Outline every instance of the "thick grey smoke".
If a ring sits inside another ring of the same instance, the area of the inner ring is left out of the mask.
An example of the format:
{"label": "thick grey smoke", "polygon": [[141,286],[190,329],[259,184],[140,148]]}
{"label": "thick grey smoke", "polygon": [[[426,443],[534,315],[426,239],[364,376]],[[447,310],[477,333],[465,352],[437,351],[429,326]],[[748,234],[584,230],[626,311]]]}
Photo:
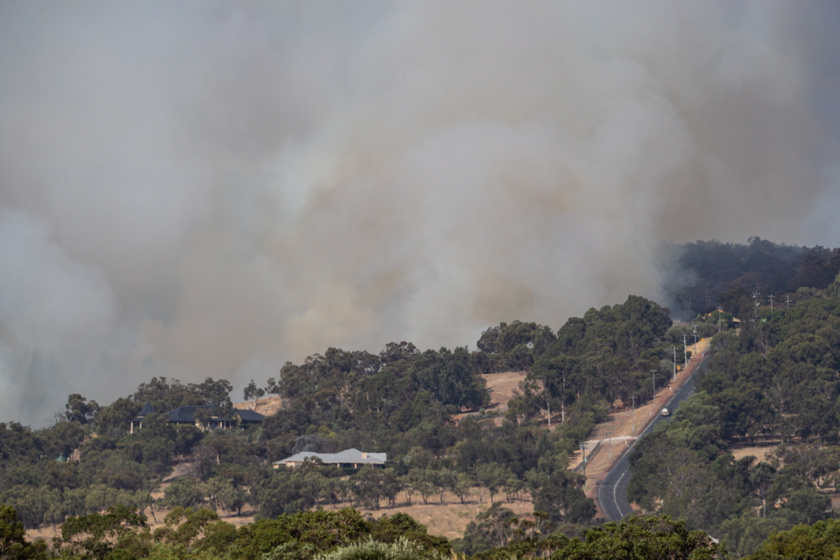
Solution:
{"label": "thick grey smoke", "polygon": [[835,246],[840,239],[836,158],[839,144],[837,8],[819,2],[451,2],[5,2],[0,7],[0,419],[44,424],[73,391],[106,403],[156,374],[192,381],[213,375],[238,383],[273,376],[280,364],[333,346],[378,350],[388,341],[410,340],[422,348],[473,344],[481,330],[500,321],[533,320],[556,327],[589,307],[622,301],[631,293],[657,298],[669,271],[658,268],[662,242],[715,238],[741,242],[754,235],[782,242]]}

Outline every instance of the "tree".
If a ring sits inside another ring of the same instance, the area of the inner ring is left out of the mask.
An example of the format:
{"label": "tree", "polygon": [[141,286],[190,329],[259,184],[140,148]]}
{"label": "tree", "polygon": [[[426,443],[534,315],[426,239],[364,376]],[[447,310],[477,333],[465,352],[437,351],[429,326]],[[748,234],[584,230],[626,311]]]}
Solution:
{"label": "tree", "polygon": [[247,502],[248,498],[248,493],[241,488],[237,487],[227,478],[222,478],[215,493],[215,497],[219,504],[226,510],[231,512],[235,511],[240,516],[242,508]]}
{"label": "tree", "polygon": [[69,457],[72,452],[81,445],[85,437],[85,429],[81,423],[70,421],[62,421],[40,432],[40,446],[46,455],[53,459],[57,459],[59,455],[64,455],[65,458]]}
{"label": "tree", "polygon": [[265,390],[262,388],[258,388],[254,380],[252,378],[249,384],[245,387],[243,396],[245,400],[253,400],[255,401],[260,398],[265,394]]}
{"label": "tree", "polygon": [[584,482],[582,477],[568,471],[566,462],[558,456],[549,455],[540,458],[537,468],[527,474],[529,489],[534,501],[534,510],[548,514],[548,520],[557,523],[585,523],[590,521],[597,512],[593,501],[585,496],[582,487]]}
{"label": "tree", "polygon": [[169,507],[175,507],[190,508],[201,504],[204,500],[205,496],[203,490],[196,480],[189,476],[185,476],[177,479],[168,486],[165,491],[164,500]]}
{"label": "tree", "polygon": [[110,405],[99,408],[95,415],[95,422],[98,432],[102,434],[109,434],[113,437],[120,435],[125,432],[131,421],[141,409],[140,405],[128,398],[119,398]]}
{"label": "tree", "polygon": [[[539,381],[541,385],[541,398],[537,398],[538,406],[544,410],[549,429],[551,426],[552,410],[560,409],[561,424],[566,421],[566,408],[574,393],[571,380],[577,365],[573,359],[565,355],[554,357],[543,357],[538,359],[529,373],[527,378]],[[580,387],[574,387],[579,391]]]}
{"label": "tree", "polygon": [[[151,544],[148,539],[138,539],[135,529],[146,529],[146,516],[124,506],[112,506],[104,513],[93,513],[85,516],[71,517],[66,520],[62,527],[59,547],[62,553],[103,560],[116,550],[123,550],[123,557],[147,557]],[[148,537],[148,529],[144,534]]]}
{"label": "tree", "polygon": [[188,388],[200,398],[199,404],[211,406],[222,416],[226,416],[227,412],[233,407],[230,398],[230,393],[232,390],[232,386],[229,381],[223,379],[215,380],[208,376],[202,384],[190,384]]}
{"label": "tree", "polygon": [[820,521],[811,526],[805,525],[798,525],[789,530],[774,533],[758,547],[757,551],[748,558],[752,560],[768,560],[780,558],[824,559],[829,560],[840,556],[840,519],[829,519],[824,521]]}
{"label": "tree", "polygon": [[688,531],[685,521],[676,521],[666,516],[636,516],[620,523],[609,522],[602,526],[584,531],[582,540],[574,539],[558,553],[562,558],[572,560],[610,560],[614,559],[637,560],[687,560],[714,559],[724,553],[724,548],[715,542],[703,531]]}
{"label": "tree", "polygon": [[452,556],[436,550],[427,550],[414,541],[403,538],[393,543],[384,543],[375,541],[371,539],[363,542],[340,547],[319,557],[325,560],[356,560],[364,558],[374,558],[384,560],[449,560]]}
{"label": "tree", "polygon": [[510,475],[510,472],[500,465],[493,463],[479,464],[475,469],[475,477],[479,484],[487,488],[491,505],[494,501],[494,497],[504,486],[505,482]]}
{"label": "tree", "polygon": [[89,401],[80,394],[74,393],[69,396],[67,404],[65,406],[66,411],[65,416],[68,421],[82,424],[86,424],[91,421],[98,410],[100,406],[93,400]]}
{"label": "tree", "polygon": [[40,560],[47,558],[45,545],[43,541],[37,541],[31,544],[26,540],[23,525],[18,519],[16,510],[11,505],[0,504],[0,559]]}
{"label": "tree", "polygon": [[177,506],[164,518],[165,526],[156,530],[154,534],[155,540],[188,547],[194,545],[201,534],[205,532],[208,526],[220,520],[215,511],[203,508],[195,510]]}
{"label": "tree", "polygon": [[515,512],[496,503],[485,511],[479,514],[476,519],[468,524],[463,539],[457,544],[458,552],[470,555],[496,547],[505,547],[513,536],[513,532],[510,522],[516,518]]}

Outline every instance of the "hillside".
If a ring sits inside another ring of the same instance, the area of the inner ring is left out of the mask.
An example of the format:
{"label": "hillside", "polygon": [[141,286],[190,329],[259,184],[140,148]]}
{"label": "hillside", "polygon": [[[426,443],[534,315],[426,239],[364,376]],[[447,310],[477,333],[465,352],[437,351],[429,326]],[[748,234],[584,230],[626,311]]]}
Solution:
{"label": "hillside", "polygon": [[[766,497],[759,503],[774,523],[796,519],[789,504],[802,500],[818,509],[823,503],[808,487],[828,492],[833,471],[821,471],[813,479],[791,477],[789,468],[805,457],[793,444],[832,443],[830,423],[819,424],[784,401],[786,413],[775,417],[779,397],[758,384],[761,378],[720,382],[738,368],[735,349],[751,356],[750,369],[780,384],[809,354],[831,360],[835,312],[827,300],[816,298],[783,311],[762,310],[759,323],[737,322],[728,314],[716,312],[697,317],[692,323],[672,325],[665,308],[633,295],[625,303],[587,311],[583,318],[572,318],[558,330],[519,321],[486,329],[473,352],[464,348],[421,351],[409,343],[389,344],[378,354],[332,349],[281,369],[274,396],[236,403],[236,407],[267,414],[262,422],[238,427],[224,420],[232,409],[229,382],[211,379],[191,384],[156,378],[141,384],[134,394],[103,407],[76,394],[69,397],[65,418],[48,429],[35,431],[13,424],[0,426],[6,451],[1,457],[0,498],[14,506],[30,531],[58,524],[67,516],[85,515],[117,504],[141,510],[157,524],[175,507],[211,507],[237,525],[299,511],[353,507],[367,515],[406,513],[449,539],[461,539],[465,550],[477,550],[489,516],[531,516],[533,511],[545,512],[556,530],[573,533],[594,522],[593,485],[619,451],[614,446],[627,445],[668,397],[675,347],[688,337],[704,337],[699,346],[688,349],[698,355],[709,341],[723,369],[711,369],[701,383],[706,395],[686,402],[668,428],[641,442],[634,457],[633,499],[648,512],[680,513],[667,490],[669,478],[645,459],[684,447],[675,461],[700,481],[714,464],[718,474],[767,470],[769,480],[798,480],[797,485],[762,490],[782,500],[770,511]],[[308,463],[298,468],[270,468],[275,460],[305,451],[333,454],[348,449],[389,455],[384,467]],[[728,456],[726,450],[750,445],[750,438],[785,437],[787,447],[765,454],[766,463]],[[166,413],[151,413],[130,433],[126,428],[145,404],[158,410],[195,410],[195,421],[179,425]],[[586,443],[590,461],[585,479],[573,470],[581,441]],[[763,404],[762,415],[739,416],[744,398]],[[820,374],[823,389],[834,366],[828,362],[808,365]],[[694,515],[708,506],[700,504],[686,513],[691,528],[705,527]],[[721,534],[733,535],[728,518],[710,518]],[[755,493],[741,496],[741,516],[755,507]],[[803,330],[818,334],[813,340],[794,337]],[[632,426],[631,397],[636,397],[635,431]],[[832,456],[828,449],[815,454],[826,461]],[[805,388],[790,384],[789,394]],[[719,480],[720,491],[734,491]],[[652,381],[660,394],[653,400]]]}
{"label": "hillside", "polygon": [[742,320],[739,329],[720,333],[713,338],[708,368],[697,384],[697,393],[682,405],[672,421],[639,442],[629,457],[633,473],[627,495],[644,510],[685,517],[690,527],[702,528],[727,541],[729,549],[742,556],[750,553],[774,531],[790,529],[801,523],[811,524],[834,516],[840,470],[840,418],[834,412],[840,392],[840,300],[835,289],[821,291],[801,290],[790,298],[796,303],[788,307],[759,307],[753,319]]}

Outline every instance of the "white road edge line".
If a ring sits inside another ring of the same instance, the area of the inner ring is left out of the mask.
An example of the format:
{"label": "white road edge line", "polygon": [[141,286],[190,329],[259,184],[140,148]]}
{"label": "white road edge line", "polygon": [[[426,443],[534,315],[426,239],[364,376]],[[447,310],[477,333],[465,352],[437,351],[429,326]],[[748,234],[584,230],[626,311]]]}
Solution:
{"label": "white road edge line", "polygon": [[620,478],[616,482],[613,487],[613,497],[616,509],[623,518],[625,514],[623,513],[617,500],[617,489],[621,482],[621,481],[627,473],[625,470]]}

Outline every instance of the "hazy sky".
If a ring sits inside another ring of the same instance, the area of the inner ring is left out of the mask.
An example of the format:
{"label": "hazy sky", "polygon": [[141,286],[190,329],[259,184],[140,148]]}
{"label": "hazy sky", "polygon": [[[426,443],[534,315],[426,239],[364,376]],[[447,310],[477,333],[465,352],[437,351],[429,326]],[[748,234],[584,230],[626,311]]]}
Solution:
{"label": "hazy sky", "polygon": [[531,320],[556,327],[590,307],[623,302],[629,293],[658,298],[670,271],[661,266],[662,241],[720,240],[742,242],[755,235],[781,243],[840,245],[838,139],[840,128],[840,8],[832,2],[594,1],[256,1],[10,1],[0,3],[0,419],[44,425],[74,391],[107,404],[156,374],[187,381],[224,377],[240,388],[252,377],[262,383],[283,365],[332,346],[377,352],[389,341],[411,340],[421,348],[474,344],[482,330],[501,321]]}

